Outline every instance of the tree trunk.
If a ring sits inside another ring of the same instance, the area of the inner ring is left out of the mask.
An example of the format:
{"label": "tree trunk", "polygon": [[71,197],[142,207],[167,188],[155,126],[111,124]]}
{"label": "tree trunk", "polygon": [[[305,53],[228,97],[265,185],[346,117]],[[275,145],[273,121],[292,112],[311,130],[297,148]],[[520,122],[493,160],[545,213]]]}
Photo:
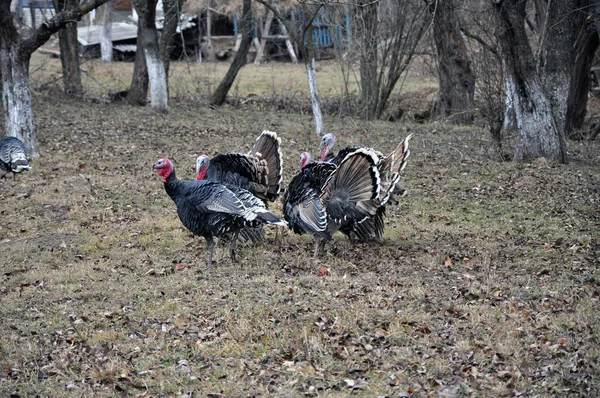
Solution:
{"label": "tree trunk", "polygon": [[288,37],[285,40],[286,47],[291,59],[294,64],[298,63],[298,60],[296,54],[294,50],[294,47],[289,37],[289,34],[287,29],[284,24],[280,21],[278,21],[280,26],[281,34]]}
{"label": "tree trunk", "polygon": [[315,60],[313,57],[310,62],[306,62],[305,66],[307,71],[308,81],[311,98],[311,101],[316,133],[319,136],[323,134],[323,122],[320,101],[318,95],[316,75],[315,66]]}
{"label": "tree trunk", "polygon": [[270,35],[269,34],[271,24],[274,17],[274,13],[269,9],[267,17],[263,28],[261,25],[261,35],[260,46],[257,50],[255,61],[254,60],[255,65],[261,64],[264,60],[264,53],[266,45],[267,40],[266,36]]}
{"label": "tree trunk", "polygon": [[376,115],[377,104],[379,96],[378,93],[377,71],[378,65],[377,61],[378,13],[379,2],[374,2],[367,0],[358,0],[359,6],[355,8],[356,12],[355,19],[356,32],[360,41],[360,73],[361,85],[360,102],[363,108],[364,116],[369,120],[373,119]]}
{"label": "tree trunk", "polygon": [[29,55],[22,53],[16,40],[7,41],[3,34],[0,34],[0,75],[2,78],[2,99],[4,110],[5,128],[7,136],[13,136],[19,138],[26,146],[29,156],[34,158],[39,157],[35,133],[32,101],[28,78],[29,76]]}
{"label": "tree trunk", "polygon": [[170,58],[174,45],[174,39],[177,32],[177,27],[179,24],[180,16],[180,12],[183,0],[163,0],[164,24],[160,39],[159,48],[160,46],[160,54],[168,81],[168,75],[170,64]]}
{"label": "tree trunk", "polygon": [[134,4],[139,14],[140,21],[143,21],[141,33],[142,38],[141,42],[147,70],[150,87],[151,106],[160,111],[166,112],[168,107],[168,94],[165,70],[160,55],[157,32],[155,23],[156,17],[156,0],[134,0]]}
{"label": "tree trunk", "polygon": [[253,19],[252,14],[252,7],[251,0],[243,0],[243,6],[241,22],[241,28],[242,40],[239,48],[225,76],[213,94],[211,101],[212,106],[213,105],[221,106],[225,101],[227,95],[238,73],[245,64],[246,62],[246,58],[250,48],[252,40],[252,23]]}
{"label": "tree trunk", "polygon": [[594,58],[594,55],[600,43],[599,40],[598,31],[594,25],[593,20],[587,20],[581,26],[576,39],[575,46],[574,65],[571,74],[567,104],[565,127],[565,136],[572,139],[577,139],[582,138],[578,131],[582,127],[585,120],[590,87],[591,86],[590,73]]}
{"label": "tree trunk", "polygon": [[206,36],[207,40],[206,49],[206,61],[215,61],[215,53],[212,41],[212,13],[211,6],[212,0],[207,0],[206,17]]}
{"label": "tree trunk", "polygon": [[101,58],[103,62],[112,62],[113,58],[113,48],[111,36],[112,28],[112,21],[113,3],[114,2],[110,1],[103,6],[103,12],[102,25],[100,33]]}
{"label": "tree trunk", "polygon": [[548,19],[544,24],[547,30],[543,49],[545,56],[541,59],[545,62],[541,65],[542,83],[546,94],[551,105],[556,126],[561,137],[565,137],[567,102],[569,92],[570,80],[572,75],[576,32],[571,23],[578,25],[583,23],[582,13],[575,12],[577,2],[564,0],[553,2],[547,11]]}
{"label": "tree trunk", "polygon": [[143,20],[144,16],[140,13],[138,16],[138,23],[136,45],[136,51],[133,75],[132,78],[132,82],[128,91],[126,101],[129,105],[144,106],[147,101],[147,97],[149,82],[147,68],[143,48],[142,40],[143,24],[145,23]]}
{"label": "tree trunk", "polygon": [[[79,62],[79,46],[77,38],[77,21],[67,23],[58,33],[59,37],[60,52],[63,75],[63,81],[65,93],[69,96],[79,98],[83,96],[83,92],[80,67]],[[68,10],[72,10],[78,8],[79,4],[78,0],[54,0],[54,5],[57,12]]]}
{"label": "tree trunk", "polygon": [[473,118],[475,79],[465,44],[459,26],[459,20],[456,10],[455,0],[445,0],[431,3],[430,10],[433,14],[433,34],[438,54],[439,68],[439,91],[436,106],[436,118],[461,123],[471,123]]}
{"label": "tree trunk", "polygon": [[563,163],[567,162],[566,144],[556,127],[552,112],[551,105],[542,88],[540,80],[536,72],[534,57],[525,31],[526,2],[521,0],[494,0],[500,31],[500,41],[507,69],[515,85],[513,100],[517,125],[517,139],[515,151],[515,161],[522,161],[533,158],[544,157],[553,159]]}

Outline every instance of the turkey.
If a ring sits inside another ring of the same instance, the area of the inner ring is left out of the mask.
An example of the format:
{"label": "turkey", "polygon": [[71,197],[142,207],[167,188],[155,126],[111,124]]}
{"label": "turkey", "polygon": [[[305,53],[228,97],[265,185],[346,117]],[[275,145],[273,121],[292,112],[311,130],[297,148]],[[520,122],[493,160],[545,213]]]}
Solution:
{"label": "turkey", "polygon": [[265,201],[275,201],[279,196],[281,190],[282,174],[282,158],[280,150],[280,139],[275,132],[263,131],[248,154],[230,153],[218,155],[209,160],[208,155],[202,155],[197,158],[196,165],[197,181],[206,179],[236,185],[249,191],[257,197]]}
{"label": "turkey", "polygon": [[[352,239],[364,242],[373,239],[383,242],[385,207],[387,203],[399,204],[397,196],[404,196],[406,192],[399,183],[400,177],[399,173],[404,169],[407,163],[410,153],[408,146],[409,141],[413,134],[406,137],[389,155],[385,156],[379,152],[371,149],[378,157],[377,167],[379,171],[381,180],[380,183],[381,193],[379,198],[372,204],[378,208],[375,216],[366,218],[359,223],[355,223],[342,228],[341,231],[346,234]],[[336,141],[336,136],[331,133],[324,135],[321,142],[321,159],[338,165],[348,154],[356,150],[360,147],[348,147],[343,149],[335,156],[331,153]]]}
{"label": "turkey", "polygon": [[338,167],[331,163],[310,163],[310,155],[307,151],[301,154],[300,171],[291,181],[284,195],[284,216],[290,229],[297,234],[301,234],[308,233],[329,240],[331,239],[331,235],[326,231],[327,225],[327,216],[324,205],[320,197],[322,193],[322,188],[328,178]]}
{"label": "turkey", "polygon": [[16,179],[16,174],[25,170],[28,171],[32,168],[29,164],[26,149],[22,141],[15,137],[6,137],[0,140],[0,177],[4,176],[9,172],[13,172],[13,179]]}
{"label": "turkey", "polygon": [[372,204],[379,196],[380,189],[379,172],[376,165],[379,159],[373,152],[363,148],[360,148],[346,156],[338,166],[332,163],[316,163],[308,164],[308,153],[303,153],[301,163],[302,170],[294,178],[290,184],[284,198],[284,214],[290,228],[296,233],[312,233],[315,239],[315,246],[314,255],[318,256],[326,240],[330,240],[332,235],[339,230],[343,232],[355,223],[359,223],[366,217],[373,217],[376,213],[378,208]]}
{"label": "turkey", "polygon": [[185,182],[177,179],[173,163],[168,159],[164,158],[159,160],[152,166],[163,179],[166,192],[176,204],[179,218],[185,227],[196,235],[203,236],[206,240],[209,253],[207,262],[207,266],[211,268],[214,245],[213,237],[219,237],[229,234],[233,234],[229,249],[229,254],[232,261],[236,262],[235,249],[237,236],[242,228],[249,227],[255,227],[261,224],[269,224],[287,226],[286,222],[276,215],[266,210],[264,203],[254,196],[248,191],[237,186],[210,180]]}

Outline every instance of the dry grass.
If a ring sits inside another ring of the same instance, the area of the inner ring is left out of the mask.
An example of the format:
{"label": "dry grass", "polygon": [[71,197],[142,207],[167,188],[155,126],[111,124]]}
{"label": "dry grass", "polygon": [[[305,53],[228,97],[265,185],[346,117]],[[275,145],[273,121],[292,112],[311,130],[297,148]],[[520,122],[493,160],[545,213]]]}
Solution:
{"label": "dry grass", "polygon": [[[234,97],[263,96],[280,96],[290,99],[308,96],[308,87],[305,70],[303,64],[293,65],[286,63],[272,62],[258,66],[251,64],[246,65],[240,72],[231,93]],[[170,77],[170,95],[175,98],[200,98],[212,92],[225,74],[230,65],[226,62],[197,64],[191,61],[171,62]],[[97,59],[83,60],[82,67],[84,88],[87,96],[98,98],[105,98],[108,92],[128,89],[131,79],[134,63],[128,62],[103,63]],[[34,53],[31,63],[32,85],[37,88],[46,88],[62,84],[60,59]],[[324,98],[337,97],[344,92],[344,83],[340,73],[340,66],[334,61],[318,62],[317,75],[320,96]],[[437,82],[433,78],[412,74],[406,79],[403,89],[409,91],[437,87]],[[358,76],[351,76],[349,83],[350,93],[357,93],[359,84]]]}
{"label": "dry grass", "polygon": [[[287,182],[294,173],[300,151],[318,147],[310,116],[241,109],[210,110],[204,107],[178,105],[167,115],[155,115],[152,110],[36,97],[36,122],[42,157],[34,162],[33,172],[0,183],[0,229],[0,392],[25,396],[179,396],[192,393],[196,396],[349,396],[503,396],[598,395],[600,260],[598,233],[600,189],[600,151],[597,144],[570,144],[572,165],[558,167],[543,161],[522,165],[498,162],[489,154],[487,136],[477,129],[440,125],[417,125],[328,118],[340,145],[367,144],[386,152],[409,132],[414,132],[412,157],[403,180],[409,192],[401,208],[389,208],[385,245],[354,245],[338,235],[321,258],[311,258],[311,239],[288,234],[277,244],[272,229],[264,247],[241,247],[239,264],[231,264],[221,249],[215,269],[204,269],[205,244],[183,229],[158,177],[149,169],[153,161],[165,155],[175,160],[180,178],[190,179],[196,154],[247,150],[261,129],[277,130],[282,137]],[[329,276],[317,276],[319,267],[329,268]]]}

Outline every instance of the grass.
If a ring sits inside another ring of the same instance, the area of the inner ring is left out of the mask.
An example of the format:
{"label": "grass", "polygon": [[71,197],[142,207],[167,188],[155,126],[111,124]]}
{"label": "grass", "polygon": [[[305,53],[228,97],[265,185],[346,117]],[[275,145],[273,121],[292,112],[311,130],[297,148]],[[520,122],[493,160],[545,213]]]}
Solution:
{"label": "grass", "polygon": [[[237,97],[260,96],[283,96],[290,99],[308,96],[308,87],[305,70],[302,64],[295,65],[273,62],[257,66],[253,64],[246,65],[240,72],[230,95]],[[222,62],[198,64],[192,61],[171,62],[170,77],[170,93],[172,97],[185,99],[204,96],[213,91],[227,71],[229,63]],[[82,62],[82,81],[87,96],[104,98],[109,91],[125,90],[130,86],[133,69],[133,62],[103,63],[97,59],[87,59]],[[45,88],[61,83],[60,79],[62,75],[60,59],[40,54],[35,52],[31,61],[31,79],[34,87]],[[338,97],[344,92],[344,84],[338,63],[334,61],[321,61],[317,67],[317,76],[320,96],[325,98]],[[407,77],[403,88],[406,92],[427,88],[437,88],[437,81],[429,76],[413,73]],[[358,75],[351,75],[348,83],[350,92],[356,94],[359,87]]]}
{"label": "grass", "polygon": [[[600,257],[598,235],[600,190],[600,153],[597,143],[570,143],[571,165],[557,166],[542,160],[523,165],[494,161],[487,136],[476,128],[450,125],[375,122],[327,117],[340,146],[365,144],[386,152],[411,131],[411,159],[402,180],[410,192],[401,206],[388,209],[385,244],[354,245],[338,234],[321,258],[312,258],[310,237],[285,234],[278,243],[269,229],[265,246],[239,248],[240,263],[231,264],[224,248],[218,248],[215,268],[204,269],[205,243],[189,234],[178,221],[174,207],[149,165],[164,155],[174,160],[180,178],[191,179],[196,154],[248,150],[261,129],[273,129],[282,136],[286,182],[294,175],[300,151],[317,149],[310,116],[230,107],[214,110],[200,105],[177,103],[166,116],[153,113],[150,109],[71,101],[41,94],[36,95],[36,126],[42,157],[33,163],[33,172],[0,182],[0,259],[0,389],[5,395],[36,396],[184,396],[303,396],[431,396],[598,396]],[[328,268],[330,275],[318,276],[320,267]]]}

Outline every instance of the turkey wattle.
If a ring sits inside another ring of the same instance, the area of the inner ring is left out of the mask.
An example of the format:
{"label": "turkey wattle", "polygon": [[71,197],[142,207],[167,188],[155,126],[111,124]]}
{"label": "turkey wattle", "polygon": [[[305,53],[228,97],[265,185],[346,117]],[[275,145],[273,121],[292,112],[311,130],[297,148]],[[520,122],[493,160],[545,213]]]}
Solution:
{"label": "turkey wattle", "polygon": [[152,166],[163,179],[166,192],[176,204],[179,217],[184,226],[194,234],[205,238],[209,252],[207,264],[211,268],[214,245],[213,237],[220,237],[224,235],[233,234],[229,250],[232,261],[236,261],[235,252],[237,237],[241,229],[247,227],[254,227],[264,224],[270,224],[286,226],[286,222],[266,209],[264,203],[254,196],[248,191],[237,186],[213,181],[195,181],[185,182],[177,179],[173,164],[169,159],[163,158],[158,161]]}
{"label": "turkey wattle", "polygon": [[6,137],[0,140],[0,177],[2,177],[9,172],[13,172],[13,179],[15,179],[17,173],[21,173],[23,171],[29,171],[31,168],[28,161],[27,151],[22,141],[15,137]]}
{"label": "turkey wattle", "polygon": [[[378,209],[375,215],[351,226],[344,227],[340,230],[351,238],[360,241],[367,241],[374,238],[379,241],[383,241],[384,225],[385,207],[388,202],[398,204],[397,196],[404,196],[406,192],[399,182],[400,178],[400,173],[406,166],[410,153],[408,146],[409,141],[413,134],[406,137],[389,155],[385,156],[379,152],[371,149],[366,149],[374,152],[378,157],[377,166],[380,176],[380,182],[381,194],[373,203]],[[330,133],[323,136],[320,147],[321,151],[321,159],[332,163],[338,165],[342,162],[348,154],[355,151],[360,147],[349,147],[342,149],[335,157],[331,151],[336,143],[336,138],[334,134]]]}
{"label": "turkey wattle", "polygon": [[236,185],[249,191],[259,198],[266,201],[274,201],[278,198],[281,191],[282,173],[282,158],[280,150],[280,139],[275,132],[263,131],[248,154],[231,153],[218,155],[209,160],[207,155],[200,155],[196,161],[197,180],[211,180]]}

